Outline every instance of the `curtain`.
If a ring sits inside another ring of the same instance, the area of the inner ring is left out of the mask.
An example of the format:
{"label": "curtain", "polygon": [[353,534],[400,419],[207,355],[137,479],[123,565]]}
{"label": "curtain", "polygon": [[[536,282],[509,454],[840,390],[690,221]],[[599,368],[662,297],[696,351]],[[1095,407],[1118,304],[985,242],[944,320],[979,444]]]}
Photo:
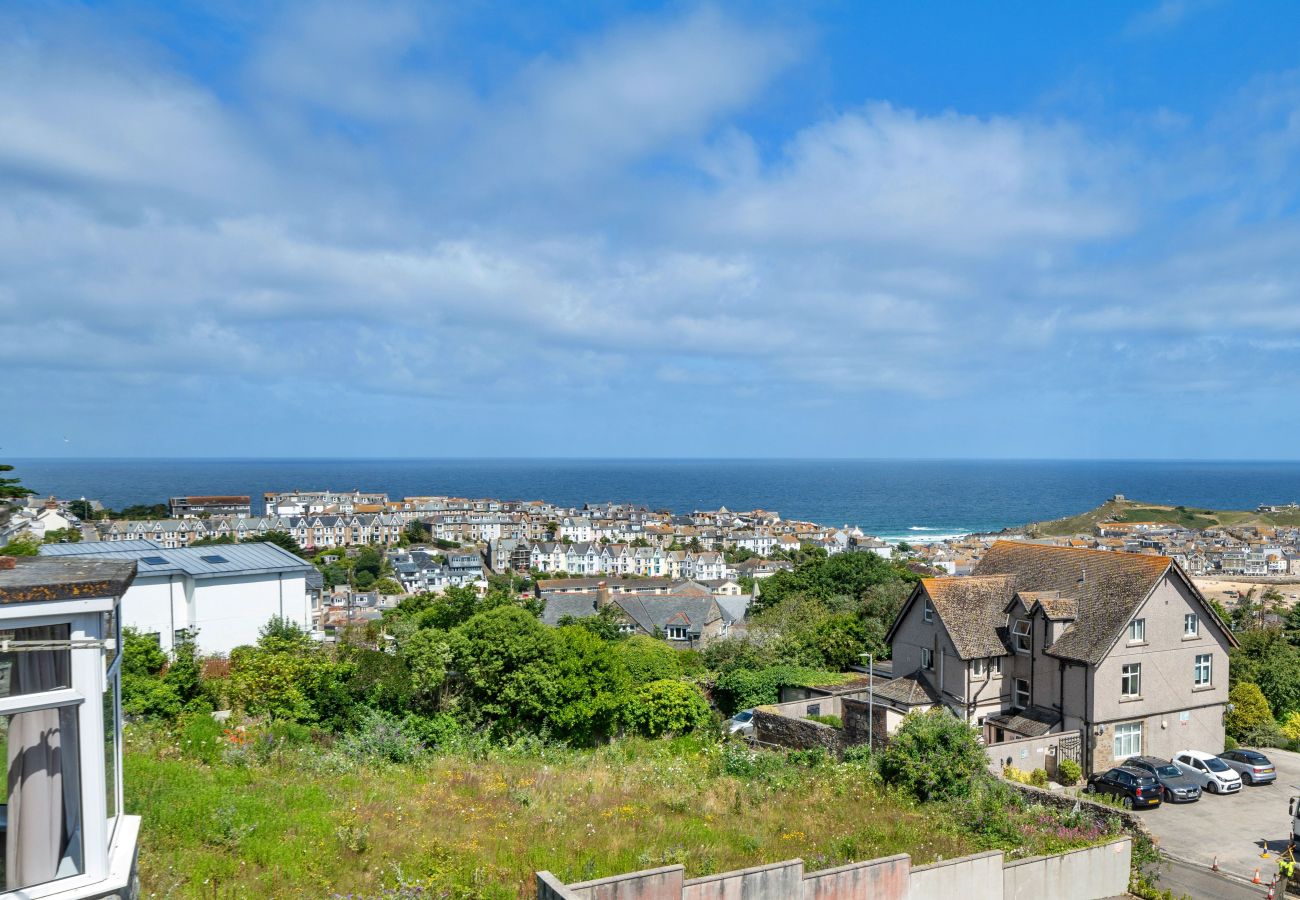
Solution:
{"label": "curtain", "polygon": [[[11,890],[45,882],[80,870],[80,787],[77,761],[78,739],[74,707],[20,713],[10,717],[8,731],[8,809],[5,854],[5,888]],[[30,694],[68,685],[70,651],[15,652],[11,672],[11,695]],[[68,639],[67,625],[24,629],[19,634],[23,640]]]}

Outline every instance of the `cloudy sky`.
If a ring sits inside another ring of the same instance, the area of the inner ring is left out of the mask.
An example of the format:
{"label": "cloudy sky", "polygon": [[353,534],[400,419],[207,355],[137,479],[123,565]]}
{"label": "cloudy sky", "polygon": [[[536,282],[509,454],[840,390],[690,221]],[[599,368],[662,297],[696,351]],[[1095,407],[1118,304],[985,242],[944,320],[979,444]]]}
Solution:
{"label": "cloudy sky", "polygon": [[261,3],[5,3],[0,10],[0,379],[7,388],[0,443],[3,456],[759,456],[1295,458],[1300,429],[1300,20],[1289,3],[1178,2],[1057,4],[867,3],[660,5],[586,0],[569,3]]}

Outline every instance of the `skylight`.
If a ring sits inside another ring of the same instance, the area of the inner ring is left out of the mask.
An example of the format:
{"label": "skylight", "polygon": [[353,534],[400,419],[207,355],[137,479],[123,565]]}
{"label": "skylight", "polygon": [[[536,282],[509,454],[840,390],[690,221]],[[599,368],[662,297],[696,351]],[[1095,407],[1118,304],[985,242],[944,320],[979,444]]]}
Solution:
{"label": "skylight", "polygon": [[150,556],[146,557],[142,557],[140,561],[147,564],[156,566],[161,565],[167,565],[169,561],[164,558],[157,556]]}
{"label": "skylight", "polygon": [[212,564],[218,564],[229,563],[228,559],[220,555],[204,555],[199,558],[204,562]]}

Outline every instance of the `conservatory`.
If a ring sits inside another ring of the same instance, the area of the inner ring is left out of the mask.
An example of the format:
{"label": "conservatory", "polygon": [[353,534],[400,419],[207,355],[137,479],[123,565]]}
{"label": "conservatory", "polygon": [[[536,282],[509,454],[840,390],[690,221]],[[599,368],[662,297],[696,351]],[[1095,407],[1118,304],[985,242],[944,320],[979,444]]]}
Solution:
{"label": "conservatory", "polygon": [[0,809],[0,827],[5,851],[0,859],[0,898],[56,898],[64,900],[138,896],[135,862],[139,818],[123,815],[120,691],[120,598],[135,576],[135,562],[73,558],[0,558],[0,759],[6,764],[5,797]]}

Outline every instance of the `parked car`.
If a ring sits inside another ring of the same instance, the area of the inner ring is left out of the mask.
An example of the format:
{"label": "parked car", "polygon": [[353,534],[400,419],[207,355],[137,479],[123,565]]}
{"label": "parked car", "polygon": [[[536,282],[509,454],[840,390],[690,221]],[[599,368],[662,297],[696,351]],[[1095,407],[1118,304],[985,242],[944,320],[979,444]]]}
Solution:
{"label": "parked car", "polygon": [[1123,763],[1124,767],[1139,769],[1155,777],[1162,789],[1164,802],[1193,802],[1200,799],[1202,792],[1200,785],[1196,780],[1185,774],[1170,761],[1154,757],[1131,757]]}
{"label": "parked car", "polygon": [[1202,751],[1190,750],[1181,750],[1174,754],[1173,761],[1182,771],[1200,784],[1205,791],[1212,793],[1235,793],[1242,789],[1241,777],[1223,760],[1214,755]]}
{"label": "parked car", "polygon": [[755,727],[753,721],[754,709],[745,709],[738,712],[725,723],[729,734],[744,737],[754,737]]}
{"label": "parked car", "polygon": [[1140,808],[1158,806],[1161,802],[1163,790],[1155,777],[1148,772],[1140,769],[1120,766],[1101,773],[1091,775],[1085,788],[1086,793],[1106,794],[1118,797],[1125,808]]}
{"label": "parked car", "polygon": [[1218,754],[1218,757],[1239,774],[1244,783],[1248,785],[1263,784],[1270,784],[1276,781],[1277,773],[1273,763],[1260,752],[1248,749],[1234,749]]}

